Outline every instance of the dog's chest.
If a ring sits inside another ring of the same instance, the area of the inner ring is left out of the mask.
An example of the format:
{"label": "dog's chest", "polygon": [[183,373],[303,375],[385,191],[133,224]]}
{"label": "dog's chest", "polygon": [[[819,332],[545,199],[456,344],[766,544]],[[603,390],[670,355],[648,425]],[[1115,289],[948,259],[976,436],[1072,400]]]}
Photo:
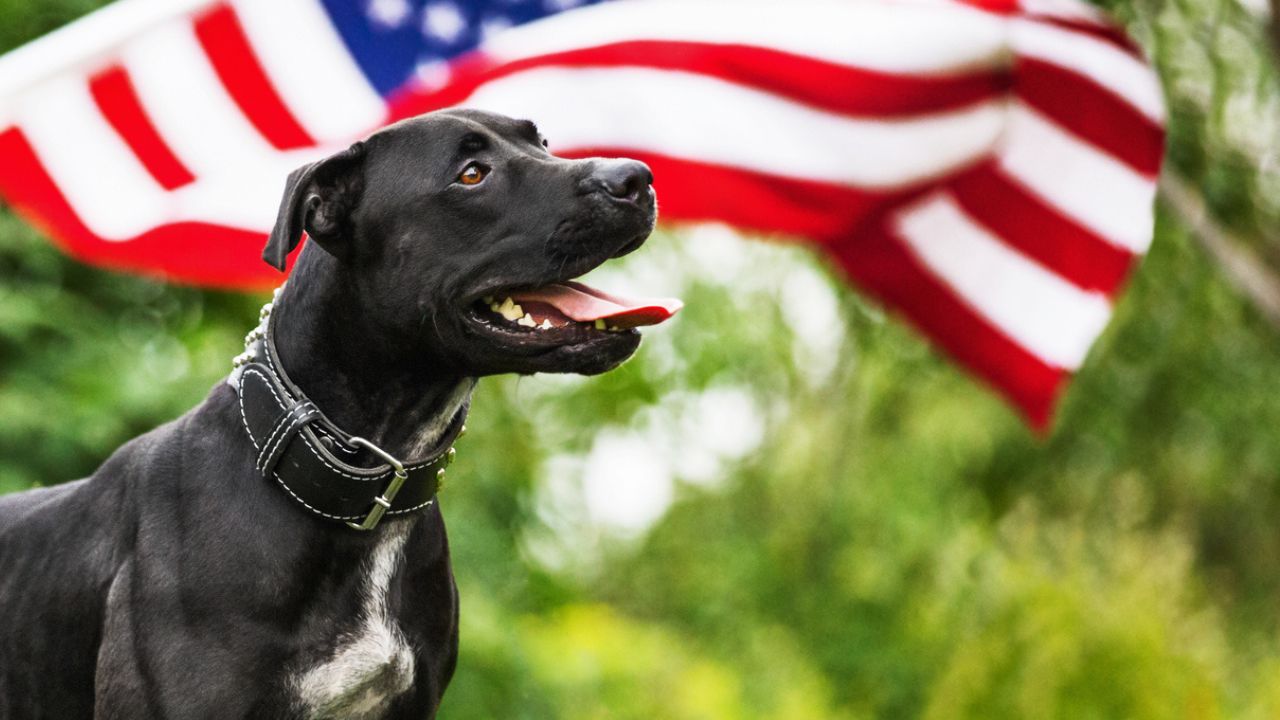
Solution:
{"label": "dog's chest", "polygon": [[408,532],[402,524],[384,525],[383,534],[366,565],[362,591],[361,615],[355,630],[342,635],[334,652],[322,661],[303,669],[293,680],[296,697],[308,717],[317,720],[331,718],[348,718],[352,720],[372,720],[380,717],[395,698],[411,688],[414,677],[414,656],[407,642],[387,608],[387,596],[392,578],[403,559],[403,551]]}

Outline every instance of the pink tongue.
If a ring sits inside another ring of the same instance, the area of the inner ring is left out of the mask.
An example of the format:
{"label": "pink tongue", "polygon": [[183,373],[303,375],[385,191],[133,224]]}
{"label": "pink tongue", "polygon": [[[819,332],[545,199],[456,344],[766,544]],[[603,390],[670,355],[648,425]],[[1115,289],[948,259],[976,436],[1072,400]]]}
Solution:
{"label": "pink tongue", "polygon": [[534,301],[549,304],[570,319],[580,322],[606,321],[609,326],[627,328],[658,324],[668,319],[681,309],[683,304],[680,300],[672,298],[628,298],[603,292],[580,283],[571,281],[561,284],[553,284],[512,295],[516,302]]}

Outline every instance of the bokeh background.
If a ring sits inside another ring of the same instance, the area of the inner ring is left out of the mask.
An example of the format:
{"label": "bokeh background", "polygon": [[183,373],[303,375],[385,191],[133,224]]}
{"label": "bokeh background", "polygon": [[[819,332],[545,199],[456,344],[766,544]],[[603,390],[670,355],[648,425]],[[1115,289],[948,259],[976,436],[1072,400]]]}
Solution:
{"label": "bokeh background", "polygon": [[[1134,0],[1109,4],[1158,64],[1171,108],[1170,184],[1160,204],[1156,239],[1107,331],[1072,385],[1052,433],[1038,438],[1013,413],[899,322],[855,296],[813,255],[780,239],[747,239],[718,227],[667,228],[638,253],[593,274],[603,288],[683,296],[688,308],[669,324],[649,330],[636,359],[604,377],[507,377],[483,381],[443,502],[463,604],[461,661],[441,718],[930,718],[1280,718],[1280,97],[1265,9],[1225,0]],[[265,297],[195,290],[90,268],[65,258],[38,232],[0,208],[0,493],[88,475],[119,443],[185,411],[226,373]],[[95,0],[0,0],[0,51],[14,48],[102,4]]]}

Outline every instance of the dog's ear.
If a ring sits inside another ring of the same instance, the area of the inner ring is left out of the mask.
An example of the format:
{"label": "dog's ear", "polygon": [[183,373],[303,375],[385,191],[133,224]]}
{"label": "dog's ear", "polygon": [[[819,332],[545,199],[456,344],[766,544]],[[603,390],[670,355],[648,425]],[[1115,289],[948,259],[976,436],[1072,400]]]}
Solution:
{"label": "dog's ear", "polygon": [[303,231],[326,251],[344,261],[352,249],[343,240],[349,225],[350,213],[354,210],[363,187],[364,143],[358,142],[329,158],[295,169],[288,177],[275,224],[263,252],[264,260],[281,271],[285,269],[287,257],[298,246]]}

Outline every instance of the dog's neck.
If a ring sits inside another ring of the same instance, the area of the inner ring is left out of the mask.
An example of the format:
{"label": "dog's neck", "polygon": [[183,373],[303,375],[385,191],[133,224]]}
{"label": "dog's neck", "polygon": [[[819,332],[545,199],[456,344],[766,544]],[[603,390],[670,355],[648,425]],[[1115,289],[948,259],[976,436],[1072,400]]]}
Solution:
{"label": "dog's neck", "polygon": [[324,252],[305,247],[291,278],[273,309],[277,358],[295,384],[333,421],[350,433],[361,435],[397,456],[410,460],[432,448],[470,396],[477,379],[437,368],[428,360],[406,350],[416,346],[418,338],[406,335],[426,328],[403,332],[378,325],[389,313],[413,314],[414,309],[369,307],[367,299],[375,293],[361,292],[352,276],[323,266],[336,262]]}

